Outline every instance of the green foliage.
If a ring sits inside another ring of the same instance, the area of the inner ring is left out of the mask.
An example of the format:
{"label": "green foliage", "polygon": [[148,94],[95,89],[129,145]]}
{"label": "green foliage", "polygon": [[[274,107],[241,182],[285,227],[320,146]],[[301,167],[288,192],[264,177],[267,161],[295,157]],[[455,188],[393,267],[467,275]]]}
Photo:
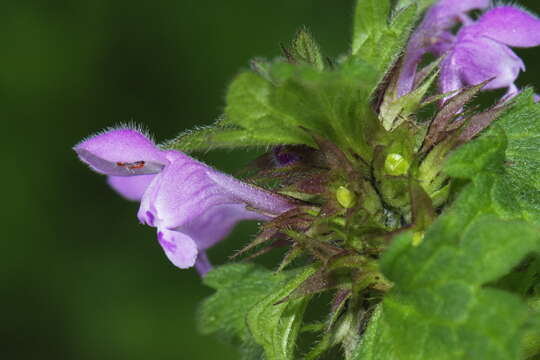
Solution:
{"label": "green foliage", "polygon": [[[328,139],[346,151],[351,149],[369,161],[372,153],[367,137],[374,138],[380,126],[370,104],[372,95],[400,53],[417,16],[417,11],[414,5],[406,7],[390,15],[390,0],[380,1],[371,0],[359,2],[356,10],[352,54],[326,66],[324,58],[317,43],[309,32],[303,28],[296,35],[289,47],[284,48],[287,63],[280,59],[270,62],[255,60],[251,63],[253,70],[241,72],[230,85],[226,97],[227,103],[223,117],[213,125],[183,134],[174,140],[167,143],[165,147],[188,152],[213,149],[294,144],[315,145],[310,135],[302,129],[307,129]],[[434,77],[429,81],[407,101],[416,104],[426,91]],[[391,109],[396,117],[403,106],[408,108],[403,111],[413,111],[402,103],[398,109]]]}
{"label": "green foliage", "polygon": [[[344,270],[347,277],[357,268],[357,274],[348,280],[347,299],[338,304],[319,343],[306,356],[314,359],[334,345],[341,344],[348,359],[519,359],[523,354],[534,355],[539,348],[540,321],[537,310],[528,308],[526,301],[538,297],[540,237],[540,106],[533,103],[531,91],[526,91],[505,107],[497,107],[467,119],[462,111],[484,84],[465,89],[445,104],[427,127],[413,121],[437,75],[435,61],[418,88],[398,100],[394,75],[381,82],[391,71],[420,12],[433,1],[400,1],[392,14],[390,0],[359,0],[356,10],[351,55],[326,65],[318,44],[304,28],[284,50],[285,58],[273,62],[255,61],[252,70],[239,73],[228,89],[224,115],[215,125],[185,134],[166,146],[189,152],[211,148],[302,144],[319,149],[309,167],[327,167],[343,178],[335,190],[315,192],[323,202],[329,199],[335,204],[312,214],[287,215],[275,222],[281,226],[266,236],[283,235],[325,267],[351,249],[347,244],[371,240],[378,246],[380,232],[368,228],[369,237],[348,240],[352,215],[367,204],[366,190],[357,184],[369,184],[378,207],[359,222],[365,225],[378,213],[387,228],[398,231],[378,249],[384,255],[359,254],[376,266],[355,262]],[[293,296],[315,272],[315,266],[276,274],[253,265],[237,264],[218,268],[205,277],[205,283],[218,291],[201,306],[201,328],[204,333],[218,333],[223,338],[243,346],[245,359],[294,360],[295,349],[309,295]],[[369,314],[378,305],[358,346],[359,329],[366,323],[358,314]],[[467,125],[449,136],[448,128],[463,121]],[[385,99],[374,97],[381,83],[386,85]],[[453,203],[437,218],[438,211],[447,200]],[[477,138],[447,155],[456,146],[480,134]],[[329,290],[322,280],[312,288]],[[390,288],[389,281],[394,285],[379,305],[381,294]],[[329,218],[314,226],[320,213]],[[481,133],[496,116],[497,121]],[[334,230],[343,224],[343,234]],[[377,115],[373,109],[380,99]]]}
{"label": "green foliage", "polygon": [[[540,107],[533,104],[531,93],[525,93],[497,120],[495,125],[478,139],[458,149],[447,163],[446,170],[450,176],[468,179],[470,183],[462,190],[454,204],[433,224],[420,244],[413,244],[413,233],[407,233],[396,238],[381,260],[382,271],[395,285],[372,320],[363,342],[358,349],[357,359],[411,359],[426,358],[449,359],[520,359],[522,340],[529,323],[526,305],[518,296],[486,285],[512,272],[527,254],[540,251],[540,229],[538,225],[540,162],[539,140],[540,132]],[[539,278],[528,275],[528,282],[520,287],[529,289]],[[539,334],[537,329],[526,334]]]}
{"label": "green foliage", "polygon": [[[383,302],[380,316],[373,319],[366,338],[372,341],[360,346],[358,359],[410,359],[425,358],[448,359],[519,359],[520,340],[527,317],[527,309],[518,297],[498,290],[481,287],[486,283],[494,280],[508,272],[528,253],[540,249],[538,229],[523,222],[501,220],[493,215],[483,215],[485,203],[479,199],[483,186],[472,186],[462,196],[452,211],[440,218],[428,232],[422,243],[416,248],[412,242],[413,236],[409,233],[394,240],[393,246],[385,255],[382,261],[383,270],[390,279],[395,282],[395,287]],[[476,201],[480,204],[475,211],[471,211],[470,204]]]}
{"label": "green foliage", "polygon": [[268,270],[252,265],[235,264],[222,266],[208,273],[204,280],[206,285],[217,290],[215,294],[205,300],[199,310],[199,330],[204,334],[217,334],[223,340],[242,347],[242,351],[246,354],[245,359],[250,359],[253,355],[262,354],[262,349],[254,341],[247,328],[245,321],[246,311],[256,305],[276,284],[283,280],[283,276],[272,276]]}
{"label": "green foliage", "polygon": [[345,149],[354,149],[362,155],[370,157],[369,137],[376,133],[378,125],[375,115],[368,105],[367,99],[370,90],[376,82],[373,69],[361,60],[354,59],[342,64],[335,70],[322,72],[311,66],[276,62],[267,69],[268,73],[264,76],[252,71],[246,71],[237,76],[229,88],[224,118],[213,126],[189,133],[168,144],[169,147],[185,151],[194,151],[217,147],[231,147],[260,146],[284,144],[305,144],[316,147],[312,137],[303,129],[307,129],[325,137]]}
{"label": "green foliage", "polygon": [[390,0],[359,0],[356,7],[354,25],[352,44],[352,54],[372,66],[376,72],[377,76],[377,80],[372,88],[372,92],[376,89],[376,85],[382,80],[387,71],[391,68],[404,47],[418,15],[416,4],[404,7],[392,14],[390,11]]}
{"label": "green foliage", "polygon": [[353,54],[358,52],[369,37],[378,37],[382,30],[387,27],[387,24],[390,13],[390,0],[359,0],[355,10],[355,19],[353,33],[352,50]]}
{"label": "green foliage", "polygon": [[315,268],[312,267],[305,270],[300,274],[284,284],[275,288],[247,314],[247,324],[256,342],[263,346],[267,360],[294,360],[294,350],[296,343],[296,339],[302,324],[303,314],[306,307],[309,301],[309,297],[304,297],[290,300],[278,303],[285,298],[302,283],[315,272]]}
{"label": "green foliage", "polygon": [[293,353],[297,335],[302,321],[303,312],[309,299],[301,298],[274,305],[286,297],[301,283],[315,271],[311,267],[302,272],[297,271],[274,273],[264,268],[251,264],[232,264],[219,267],[210,272],[204,279],[205,284],[217,290],[215,294],[204,301],[199,312],[199,327],[201,332],[205,334],[218,334],[220,338],[241,347],[244,359],[259,359],[264,351],[267,360],[293,359]]}
{"label": "green foliage", "polygon": [[318,70],[322,71],[325,68],[324,59],[319,46],[313,37],[306,28],[303,28],[298,31],[295,38],[292,43],[291,52],[291,56],[297,61],[314,66]]}
{"label": "green foliage", "polygon": [[505,130],[508,140],[508,145],[506,151],[506,159],[503,169],[503,176],[498,177],[494,185],[493,194],[495,201],[495,206],[508,217],[522,217],[529,221],[540,223],[540,107],[533,103],[532,92],[529,90],[516,99],[514,107],[510,109],[499,118],[496,123]]}
{"label": "green foliage", "polygon": [[507,143],[507,137],[501,127],[495,125],[481,137],[472,142],[465,145],[453,153],[451,158],[446,162],[445,171],[453,177],[471,179],[479,172],[488,170],[501,172],[501,164],[504,162]]}
{"label": "green foliage", "polygon": [[419,13],[423,12],[426,8],[430,6],[435,2],[438,0],[398,0],[396,6],[396,10],[399,10],[405,7],[407,7],[413,4],[415,4]]}

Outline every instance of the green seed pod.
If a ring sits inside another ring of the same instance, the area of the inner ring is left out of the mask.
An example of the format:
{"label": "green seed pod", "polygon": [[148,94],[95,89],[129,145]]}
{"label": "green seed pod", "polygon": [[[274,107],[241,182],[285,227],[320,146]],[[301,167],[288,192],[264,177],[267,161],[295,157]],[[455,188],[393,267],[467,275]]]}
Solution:
{"label": "green seed pod", "polygon": [[384,167],[387,174],[394,176],[399,176],[407,174],[410,165],[408,161],[401,155],[397,153],[393,153],[386,156]]}
{"label": "green seed pod", "polygon": [[356,203],[356,194],[345,187],[341,186],[337,189],[336,193],[336,197],[339,204],[345,208],[352,208]]}

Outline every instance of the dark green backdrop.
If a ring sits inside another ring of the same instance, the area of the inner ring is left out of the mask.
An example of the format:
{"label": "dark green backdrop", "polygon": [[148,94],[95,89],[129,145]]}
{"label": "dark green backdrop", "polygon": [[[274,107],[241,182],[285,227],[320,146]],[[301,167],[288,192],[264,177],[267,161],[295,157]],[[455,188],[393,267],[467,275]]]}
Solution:
{"label": "dark green backdrop", "polygon": [[[0,271],[0,354],[15,359],[164,359],[236,359],[234,350],[213,338],[196,334],[195,321],[198,302],[210,293],[193,270],[178,270],[167,261],[155,240],[154,230],[137,224],[136,216],[137,204],[123,201],[105,185],[104,178],[92,173],[76,159],[71,147],[82,138],[103,128],[123,122],[133,121],[148,126],[159,140],[164,140],[187,128],[212,122],[220,112],[227,83],[253,57],[278,55],[280,42],[287,42],[299,26],[308,24],[328,55],[337,56],[348,48],[353,0],[298,0],[260,1],[248,0],[138,1],[108,0],[77,1],[6,0],[0,8],[0,112],[2,124],[2,237]],[[247,241],[255,226],[248,224],[237,229],[229,240],[211,251],[210,255],[215,263],[223,263],[228,255]],[[240,168],[254,154],[219,152],[202,157],[219,168],[232,172]],[[530,68],[520,82],[540,85],[539,50],[520,51]],[[531,0],[523,3],[538,11],[540,7]]]}

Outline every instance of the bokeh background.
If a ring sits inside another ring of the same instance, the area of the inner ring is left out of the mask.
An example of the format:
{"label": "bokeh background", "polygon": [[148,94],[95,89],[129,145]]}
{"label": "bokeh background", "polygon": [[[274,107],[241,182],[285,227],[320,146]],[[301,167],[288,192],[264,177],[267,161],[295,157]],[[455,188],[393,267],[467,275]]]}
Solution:
{"label": "bokeh background", "polygon": [[[145,125],[160,142],[196,125],[209,124],[221,113],[227,83],[255,56],[273,57],[279,54],[279,43],[288,42],[300,25],[308,25],[328,55],[334,57],[348,49],[354,0],[284,0],[264,1],[242,0],[155,0],[150,2],[118,0],[3,0],[0,9],[0,89],[2,196],[2,241],[0,247],[0,352],[5,359],[113,359],[117,360],[162,359],[237,359],[235,350],[217,339],[197,334],[196,315],[198,303],[212,292],[201,284],[195,270],[178,270],[167,261],[156,241],[154,229],[139,225],[136,219],[137,204],[124,201],[106,186],[104,178],[92,173],[77,160],[71,149],[80,139],[108,126],[131,121]],[[214,263],[223,263],[230,254],[248,241],[255,229],[254,224],[239,226],[228,240],[211,251],[210,256]],[[256,155],[248,152],[216,152],[199,156],[219,168],[234,173]],[[540,85],[540,49],[518,51],[529,68],[519,83]],[[540,4],[532,0],[520,2],[536,12],[540,12]]]}

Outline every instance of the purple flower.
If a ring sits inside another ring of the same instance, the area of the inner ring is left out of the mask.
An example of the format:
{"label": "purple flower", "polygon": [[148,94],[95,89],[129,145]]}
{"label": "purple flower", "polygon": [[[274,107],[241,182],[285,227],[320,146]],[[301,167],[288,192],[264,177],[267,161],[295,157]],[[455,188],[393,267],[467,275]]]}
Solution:
{"label": "purple flower", "polygon": [[277,146],[272,149],[271,153],[274,165],[279,168],[282,167],[289,166],[299,161],[301,157],[299,153],[290,150],[282,146]]}
{"label": "purple flower", "polygon": [[225,237],[237,222],[243,220],[268,220],[292,208],[292,202],[286,198],[240,181],[230,176],[223,174],[200,162],[180,152],[172,150],[166,151],[160,150],[149,138],[138,131],[126,128],[107,131],[85,140],[74,147],[81,160],[86,163],[96,172],[108,175],[108,182],[115,190],[128,199],[141,201],[138,217],[141,222],[157,228],[157,239],[171,262],[179,268],[187,268],[195,266],[203,276],[211,267],[205,253],[207,249]]}
{"label": "purple flower", "polygon": [[443,93],[453,91],[468,85],[475,85],[487,80],[492,79],[483,89],[489,89],[508,88],[507,96],[513,96],[519,91],[514,83],[520,71],[525,69],[524,62],[508,47],[532,47],[540,45],[540,20],[534,16],[520,9],[510,6],[502,6],[491,9],[487,12],[475,23],[462,27],[458,33],[455,43],[448,52],[441,65],[440,86]]}
{"label": "purple flower", "polygon": [[398,84],[398,96],[402,96],[412,91],[417,68],[423,56],[427,53],[432,53],[438,56],[442,55],[453,46],[456,37],[449,31],[458,21],[464,24],[468,24],[473,21],[467,17],[466,13],[474,9],[482,9],[489,6],[490,0],[464,0],[460,1],[452,0],[441,0],[429,9],[421,23],[412,35],[407,47]]}

